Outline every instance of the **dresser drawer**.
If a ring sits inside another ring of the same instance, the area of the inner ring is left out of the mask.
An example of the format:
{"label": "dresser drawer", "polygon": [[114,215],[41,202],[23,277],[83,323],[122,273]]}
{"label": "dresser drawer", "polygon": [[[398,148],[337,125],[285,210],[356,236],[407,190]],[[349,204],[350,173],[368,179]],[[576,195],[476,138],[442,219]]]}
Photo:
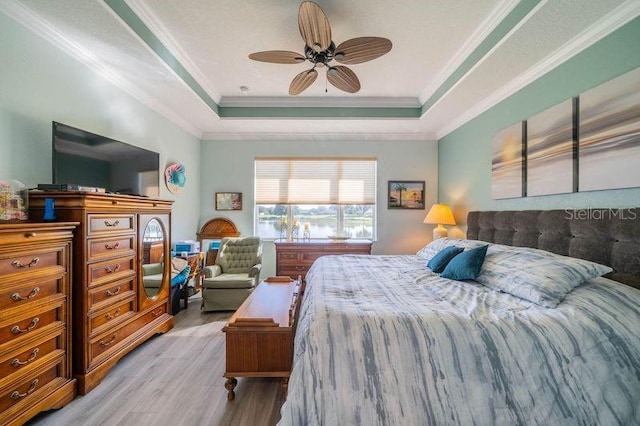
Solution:
{"label": "dresser drawer", "polygon": [[108,234],[108,233],[125,232],[129,231],[133,232],[135,228],[135,219],[134,215],[93,214],[89,214],[88,219],[89,227],[88,225],[87,235],[89,237]]}
{"label": "dresser drawer", "polygon": [[90,288],[88,294],[88,309],[89,311],[101,309],[118,301],[135,295],[134,288],[134,281],[133,278],[122,280],[116,282],[108,283],[98,287]]}
{"label": "dresser drawer", "polygon": [[309,266],[301,265],[293,266],[295,265],[284,265],[286,266],[281,266],[277,268],[277,276],[289,276],[295,279],[299,275],[305,276],[309,269]]}
{"label": "dresser drawer", "polygon": [[18,279],[29,274],[48,273],[44,270],[64,265],[64,248],[51,249],[22,251],[13,251],[10,253],[4,253],[0,254],[0,278],[3,282],[6,279]]}
{"label": "dresser drawer", "polygon": [[89,262],[91,262],[102,259],[121,256],[133,255],[135,251],[134,235],[129,236],[125,236],[102,239],[88,240],[88,252]]}
{"label": "dresser drawer", "polygon": [[96,312],[89,314],[89,334],[98,333],[118,324],[134,315],[135,305],[135,299],[132,295],[129,299]]}
{"label": "dresser drawer", "polygon": [[29,369],[35,368],[47,360],[65,353],[62,349],[63,342],[61,336],[63,330],[59,330],[57,333],[51,336],[45,336],[33,343],[23,346],[8,354],[0,360],[0,377],[10,380],[11,375]]}
{"label": "dresser drawer", "polygon": [[49,383],[60,377],[63,370],[62,363],[65,357],[61,357],[55,365],[40,369],[24,378],[14,385],[7,388],[0,396],[0,413],[17,404],[22,403],[28,404],[28,401],[35,400],[37,401],[42,393],[43,388],[46,388]]}
{"label": "dresser drawer", "polygon": [[31,280],[13,285],[0,288],[0,310],[20,306],[33,301],[39,301],[47,297],[58,294],[62,294],[64,290],[64,284],[63,277],[64,271],[61,270],[59,279]]}
{"label": "dresser drawer", "polygon": [[316,259],[320,258],[320,257],[328,255],[333,253],[306,252],[305,253],[301,253],[301,258],[300,262],[310,267]]}
{"label": "dresser drawer", "polygon": [[122,324],[122,325],[100,336],[90,340],[89,349],[89,365],[99,362],[118,350],[122,343],[132,336],[138,331],[150,323],[155,319],[166,313],[166,303],[146,313],[146,314],[131,322]]}
{"label": "dresser drawer", "polygon": [[39,334],[45,329],[51,329],[55,324],[62,325],[65,320],[64,315],[65,305],[52,306],[51,309],[38,312],[14,319],[12,318],[7,321],[3,321],[0,331],[0,347],[18,339]]}
{"label": "dresser drawer", "polygon": [[299,253],[291,252],[278,252],[277,255],[277,262],[280,264],[296,264],[300,262],[301,257]]}
{"label": "dresser drawer", "polygon": [[134,258],[132,255],[127,257],[113,259],[88,265],[89,288],[109,282],[134,276],[135,272]]}

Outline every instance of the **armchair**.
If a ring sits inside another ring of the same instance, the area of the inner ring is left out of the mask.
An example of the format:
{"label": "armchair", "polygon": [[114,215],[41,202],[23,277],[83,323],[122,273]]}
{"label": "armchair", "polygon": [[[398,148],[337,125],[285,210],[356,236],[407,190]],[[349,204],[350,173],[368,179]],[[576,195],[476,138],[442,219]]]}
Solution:
{"label": "armchair", "polygon": [[204,277],[202,281],[202,310],[207,311],[215,311],[236,310],[250,294],[259,282],[261,269],[262,242],[260,237],[225,237],[221,241],[215,265],[204,267]]}

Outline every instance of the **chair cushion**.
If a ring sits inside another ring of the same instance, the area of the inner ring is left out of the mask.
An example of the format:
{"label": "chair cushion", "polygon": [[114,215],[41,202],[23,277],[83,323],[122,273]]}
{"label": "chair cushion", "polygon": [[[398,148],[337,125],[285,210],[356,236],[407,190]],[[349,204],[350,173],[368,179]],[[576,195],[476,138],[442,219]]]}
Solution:
{"label": "chair cushion", "polygon": [[254,278],[248,276],[245,272],[244,274],[224,274],[211,278],[207,278],[203,280],[203,287],[211,289],[213,288],[222,289],[250,288],[254,286],[255,280]]}
{"label": "chair cushion", "polygon": [[144,287],[149,288],[158,288],[161,286],[163,274],[155,274],[153,275],[147,275],[143,276],[143,279]]}
{"label": "chair cushion", "polygon": [[217,253],[216,264],[220,266],[224,273],[239,274],[248,272],[252,266],[261,262],[261,241],[260,237],[242,237],[238,238],[226,237],[221,240],[220,250]]}

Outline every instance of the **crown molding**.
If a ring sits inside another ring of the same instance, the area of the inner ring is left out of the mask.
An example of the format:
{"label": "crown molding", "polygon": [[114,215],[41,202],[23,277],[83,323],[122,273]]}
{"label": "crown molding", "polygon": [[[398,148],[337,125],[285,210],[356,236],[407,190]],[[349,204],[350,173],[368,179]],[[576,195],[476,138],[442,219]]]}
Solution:
{"label": "crown molding", "polygon": [[419,142],[432,141],[436,141],[436,134],[431,132],[419,133],[376,133],[344,132],[302,133],[280,132],[248,132],[244,133],[230,132],[206,132],[202,134],[202,141],[414,141]]}
{"label": "crown molding", "polygon": [[154,35],[175,57],[194,78],[198,83],[209,95],[215,102],[219,104],[222,97],[209,83],[209,79],[206,76],[192,60],[189,55],[185,52],[170,34],[171,34],[161,21],[144,2],[128,0],[124,0],[134,13],[144,22]]}
{"label": "crown molding", "polygon": [[226,96],[221,99],[220,106],[223,107],[330,107],[352,107],[375,108],[419,108],[421,105],[417,97],[399,97],[395,98],[373,97],[304,97],[278,96],[268,97],[246,96]]}
{"label": "crown molding", "polygon": [[441,129],[437,133],[438,140],[445,136],[520,90],[579,53],[640,15],[640,3],[636,0],[627,0],[602,19],[583,31],[567,43],[514,79],[476,105]]}
{"label": "crown molding", "polygon": [[482,21],[476,29],[462,46],[451,58],[448,62],[433,80],[423,89],[418,98],[421,105],[425,103],[435,92],[458,68],[468,57],[486,38],[505,18],[521,0],[503,0],[494,7],[494,8],[484,21]]}
{"label": "crown molding", "polygon": [[191,124],[184,120],[157,100],[131,84],[125,79],[121,77],[102,61],[99,57],[59,31],[47,21],[43,19],[21,2],[14,0],[0,1],[0,10],[32,32],[81,63],[87,66],[98,75],[125,92],[143,104],[171,121],[189,133],[197,138],[201,138],[201,131]]}

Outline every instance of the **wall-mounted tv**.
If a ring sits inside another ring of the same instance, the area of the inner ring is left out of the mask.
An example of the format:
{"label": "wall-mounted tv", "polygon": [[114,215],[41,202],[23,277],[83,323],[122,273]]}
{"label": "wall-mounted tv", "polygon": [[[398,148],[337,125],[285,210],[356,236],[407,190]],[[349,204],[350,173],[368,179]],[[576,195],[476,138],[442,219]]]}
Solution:
{"label": "wall-mounted tv", "polygon": [[104,188],[107,192],[154,197],[159,197],[159,154],[155,152],[118,141],[54,121],[52,125],[53,133],[53,184],[68,184]]}

